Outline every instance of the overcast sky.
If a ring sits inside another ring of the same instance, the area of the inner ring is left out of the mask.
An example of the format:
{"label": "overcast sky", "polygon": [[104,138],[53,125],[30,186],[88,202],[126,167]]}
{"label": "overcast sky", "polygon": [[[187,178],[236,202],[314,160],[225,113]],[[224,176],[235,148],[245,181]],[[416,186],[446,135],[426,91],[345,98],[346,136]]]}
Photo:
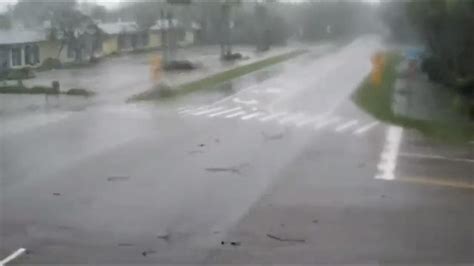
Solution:
{"label": "overcast sky", "polygon": [[[118,6],[121,2],[130,2],[134,0],[78,0],[78,2],[95,2],[105,6],[107,8],[114,8]],[[6,9],[7,5],[11,4],[15,4],[18,0],[0,0],[0,12],[4,12]],[[381,0],[358,0],[361,1],[369,2],[376,3],[377,3]],[[293,2],[300,2],[309,1],[307,0],[286,0],[284,1]],[[50,1],[62,1],[60,0],[47,0]],[[37,1],[46,1],[44,0],[36,0]],[[31,1],[35,1],[35,0],[31,0]]]}
{"label": "overcast sky", "polygon": [[[107,7],[108,8],[112,8],[116,7],[122,2],[127,2],[127,0],[82,0],[77,1],[80,2],[96,2]],[[2,12],[6,10],[7,5],[12,4],[14,4],[18,1],[16,0],[0,0],[0,12]],[[51,1],[62,1],[60,0],[48,0]],[[38,0],[36,1],[40,1],[42,0]],[[35,0],[31,0],[33,1]]]}

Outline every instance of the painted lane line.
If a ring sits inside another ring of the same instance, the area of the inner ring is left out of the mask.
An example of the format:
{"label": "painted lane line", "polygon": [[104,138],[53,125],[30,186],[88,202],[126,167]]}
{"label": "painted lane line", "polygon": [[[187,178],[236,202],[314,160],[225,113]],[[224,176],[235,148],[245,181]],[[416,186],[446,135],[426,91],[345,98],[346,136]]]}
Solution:
{"label": "painted lane line", "polygon": [[257,117],[264,115],[266,113],[258,112],[256,113],[254,113],[241,117],[242,120],[247,120]]}
{"label": "painted lane line", "polygon": [[218,111],[224,109],[223,107],[216,107],[218,108],[213,108],[202,111],[194,112],[191,113],[191,115],[197,116],[206,114]]}
{"label": "painted lane line", "polygon": [[370,123],[361,127],[352,133],[355,135],[361,135],[369,131],[380,124],[378,123],[380,122],[377,121]]}
{"label": "painted lane line", "polygon": [[177,113],[182,114],[187,114],[193,112],[199,111],[210,107],[208,106],[199,106],[201,107],[193,108],[189,108],[185,110],[180,111]]}
{"label": "painted lane line", "polygon": [[261,122],[271,121],[272,120],[282,116],[287,115],[287,112],[280,112],[282,113],[271,114],[267,116],[260,119]]}
{"label": "painted lane line", "polygon": [[0,261],[0,266],[3,266],[8,263],[15,259],[23,254],[26,250],[25,248],[20,248],[13,253],[4,259]]}
{"label": "painted lane line", "polygon": [[354,126],[355,126],[359,123],[358,120],[352,120],[350,121],[345,123],[339,126],[335,129],[335,133],[336,132],[340,133],[345,131],[349,129]]}
{"label": "painted lane line", "polygon": [[399,127],[391,126],[387,129],[384,149],[382,152],[381,157],[379,163],[377,167],[379,172],[375,177],[375,179],[390,180],[395,180],[395,173],[400,145],[402,140],[403,132],[403,128]]}
{"label": "painted lane line", "polygon": [[235,108],[229,109],[222,111],[216,112],[218,113],[214,113],[207,115],[210,117],[215,117],[219,116],[233,112],[243,109],[241,107],[237,107]]}
{"label": "painted lane line", "polygon": [[422,159],[441,160],[451,161],[469,163],[474,163],[474,159],[459,158],[455,158],[437,155],[432,155],[416,153],[411,153],[403,152],[398,155],[401,157],[415,158]]}
{"label": "painted lane line", "polygon": [[314,128],[316,130],[318,130],[335,123],[339,122],[342,119],[339,117],[331,117],[327,119],[322,121],[318,122]]}
{"label": "painted lane line", "polygon": [[241,111],[234,113],[226,116],[225,118],[232,118],[237,117],[243,115],[247,114],[246,113],[245,111]]}
{"label": "painted lane line", "polygon": [[241,100],[241,99],[237,97],[232,100],[236,103],[238,103],[248,105],[254,105],[258,104],[258,101],[254,99],[250,100]]}
{"label": "painted lane line", "polygon": [[398,181],[415,183],[423,185],[429,185],[447,187],[459,189],[474,189],[474,183],[470,182],[461,182],[442,179],[437,180],[437,179],[422,177],[401,177],[396,179]]}
{"label": "painted lane line", "polygon": [[301,118],[304,118],[304,114],[302,113],[297,113],[299,114],[289,115],[279,120],[279,124],[283,125],[293,121],[298,120]]}

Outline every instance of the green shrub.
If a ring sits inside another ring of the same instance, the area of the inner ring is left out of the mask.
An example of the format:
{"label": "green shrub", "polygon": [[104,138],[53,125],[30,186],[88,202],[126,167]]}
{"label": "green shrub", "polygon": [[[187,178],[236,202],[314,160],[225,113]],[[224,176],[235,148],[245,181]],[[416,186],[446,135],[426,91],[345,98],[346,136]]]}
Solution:
{"label": "green shrub", "polygon": [[60,92],[58,88],[49,87],[45,86],[34,86],[28,91],[32,94],[59,94]]}
{"label": "green shrub", "polygon": [[72,88],[66,92],[66,95],[84,96],[86,97],[93,96],[95,93],[91,91],[85,90],[87,89],[77,88]]}
{"label": "green shrub", "polygon": [[41,70],[46,70],[57,69],[62,68],[62,64],[59,59],[53,58],[49,58],[45,59],[39,68]]}
{"label": "green shrub", "polygon": [[7,79],[12,80],[18,80],[25,79],[34,78],[35,76],[33,69],[29,67],[23,67],[25,68],[15,69],[10,69],[7,75]]}
{"label": "green shrub", "polygon": [[0,86],[0,93],[7,94],[23,94],[28,93],[28,89],[25,88],[20,86]]}

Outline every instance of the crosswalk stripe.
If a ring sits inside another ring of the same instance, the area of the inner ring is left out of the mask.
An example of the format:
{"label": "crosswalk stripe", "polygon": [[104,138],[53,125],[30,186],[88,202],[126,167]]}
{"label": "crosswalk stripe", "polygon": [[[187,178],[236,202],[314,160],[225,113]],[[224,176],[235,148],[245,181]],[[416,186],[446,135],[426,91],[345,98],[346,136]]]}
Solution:
{"label": "crosswalk stripe", "polygon": [[280,112],[282,113],[271,114],[267,116],[260,119],[261,122],[264,122],[272,120],[285,115],[288,113],[286,112]]}
{"label": "crosswalk stripe", "polygon": [[218,113],[214,113],[207,115],[210,117],[215,117],[223,115],[229,113],[237,111],[242,109],[242,107],[237,107],[235,108],[229,109],[217,112]]}
{"label": "crosswalk stripe", "polygon": [[238,111],[238,112],[231,114],[227,115],[226,118],[233,118],[241,115],[245,115],[247,113],[244,111]]}
{"label": "crosswalk stripe", "polygon": [[366,125],[361,127],[355,131],[354,132],[353,134],[357,135],[361,135],[361,134],[365,133],[378,125],[379,123],[380,122],[377,121],[367,124]]}
{"label": "crosswalk stripe", "polygon": [[254,113],[241,117],[242,120],[247,120],[257,117],[264,115],[266,113],[258,112],[256,113]]}
{"label": "crosswalk stripe", "polygon": [[192,112],[191,115],[197,116],[206,114],[221,110],[224,108],[222,107],[216,107],[218,108],[214,108],[203,110],[205,111]]}
{"label": "crosswalk stripe", "polygon": [[318,130],[335,123],[339,122],[342,119],[339,117],[329,117],[328,119],[318,122],[314,128],[316,130]]}
{"label": "crosswalk stripe", "polygon": [[350,128],[357,125],[359,123],[358,120],[352,120],[350,121],[345,123],[339,126],[335,129],[336,132],[340,132],[339,133],[349,129]]}

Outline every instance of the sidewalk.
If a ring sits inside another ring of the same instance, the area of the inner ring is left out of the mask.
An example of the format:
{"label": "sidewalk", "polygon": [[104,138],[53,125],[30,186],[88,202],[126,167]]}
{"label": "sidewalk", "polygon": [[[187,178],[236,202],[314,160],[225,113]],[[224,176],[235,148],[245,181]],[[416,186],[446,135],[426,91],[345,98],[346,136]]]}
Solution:
{"label": "sidewalk", "polygon": [[[84,88],[96,92],[96,100],[108,102],[122,102],[130,96],[147,90],[153,87],[154,82],[151,78],[150,60],[160,53],[158,51],[140,54],[130,54],[114,58],[107,58],[98,64],[83,68],[54,70],[50,71],[37,73],[37,77],[24,82],[26,86],[39,85],[50,85],[52,81],[59,80],[62,90],[73,88]],[[220,49],[216,46],[207,46],[205,47],[195,47],[178,50],[177,58],[189,60],[202,66],[194,71],[172,72],[163,72],[161,79],[170,86],[175,86],[194,81],[227,70],[258,61],[294,50],[294,47],[276,47],[265,53],[259,54],[255,53],[254,47],[249,46],[235,47],[233,51],[242,53],[244,57],[248,56],[250,58],[232,63],[222,62],[219,57]]]}

